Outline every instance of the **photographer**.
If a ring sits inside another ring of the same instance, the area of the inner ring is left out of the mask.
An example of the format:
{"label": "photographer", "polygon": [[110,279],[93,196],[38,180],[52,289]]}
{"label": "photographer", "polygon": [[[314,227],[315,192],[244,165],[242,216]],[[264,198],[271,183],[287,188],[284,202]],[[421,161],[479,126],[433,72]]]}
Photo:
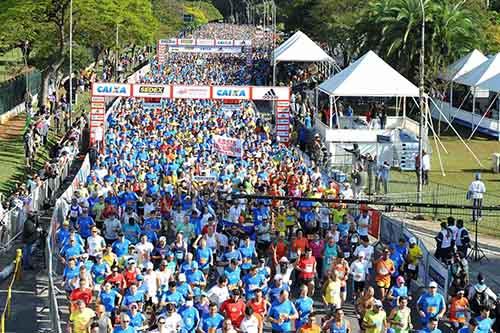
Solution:
{"label": "photographer", "polygon": [[37,225],[38,224],[34,216],[30,215],[27,219],[24,224],[22,237],[23,237],[24,248],[23,251],[23,265],[25,269],[34,269],[32,262],[31,254],[33,245],[38,238]]}

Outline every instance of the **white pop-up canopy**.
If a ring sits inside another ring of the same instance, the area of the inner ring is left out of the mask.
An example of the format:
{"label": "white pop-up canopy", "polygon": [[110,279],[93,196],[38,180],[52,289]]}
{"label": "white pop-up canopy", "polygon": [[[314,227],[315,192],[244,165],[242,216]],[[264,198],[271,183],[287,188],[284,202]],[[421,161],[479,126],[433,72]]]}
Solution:
{"label": "white pop-up canopy", "polygon": [[448,81],[455,81],[459,77],[471,71],[489,59],[481,52],[476,49],[460,59],[448,66],[445,71],[439,74],[439,78]]}
{"label": "white pop-up canopy", "polygon": [[335,96],[355,96],[378,97],[415,97],[419,96],[419,89],[384,61],[372,50],[367,53],[345,69],[320,85],[319,89],[327,94]]}
{"label": "white pop-up canopy", "polygon": [[290,61],[293,62],[334,62],[334,60],[313,41],[306,35],[300,31],[297,31],[294,35],[273,51],[273,55],[274,63]]}
{"label": "white pop-up canopy", "polygon": [[498,53],[481,64],[472,70],[456,78],[454,81],[461,84],[469,86],[476,87],[481,86],[482,83],[496,75],[500,73],[500,53]]}

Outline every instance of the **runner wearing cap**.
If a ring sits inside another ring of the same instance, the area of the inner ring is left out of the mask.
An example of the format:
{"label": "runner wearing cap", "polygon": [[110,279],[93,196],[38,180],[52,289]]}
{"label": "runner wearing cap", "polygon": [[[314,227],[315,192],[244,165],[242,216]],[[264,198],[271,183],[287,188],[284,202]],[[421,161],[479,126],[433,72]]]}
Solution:
{"label": "runner wearing cap", "polygon": [[423,325],[427,325],[432,317],[438,319],[442,318],[446,311],[446,305],[443,296],[437,292],[437,283],[433,281],[429,282],[428,291],[422,294],[417,301],[417,308],[420,321]]}
{"label": "runner wearing cap", "polygon": [[408,256],[407,254],[405,269],[406,279],[407,286],[410,288],[411,280],[417,280],[418,276],[419,266],[420,261],[423,257],[422,251],[418,245],[416,238],[412,237],[409,240]]}
{"label": "runner wearing cap", "polygon": [[366,261],[364,252],[359,252],[357,258],[352,262],[350,267],[349,272],[352,276],[353,284],[353,299],[356,301],[359,296],[364,289],[367,277],[368,269],[368,265]]}
{"label": "runner wearing cap", "polygon": [[400,297],[404,297],[408,298],[409,296],[408,292],[408,288],[405,284],[405,281],[403,277],[399,276],[396,280],[396,284],[391,287],[388,292],[387,297],[388,300],[391,301],[391,306],[395,308],[398,304],[398,300]]}
{"label": "runner wearing cap", "polygon": [[387,327],[386,314],[383,308],[383,305],[381,301],[376,298],[373,303],[373,307],[366,312],[363,317],[362,321],[362,325],[365,330],[365,333],[384,333]]}

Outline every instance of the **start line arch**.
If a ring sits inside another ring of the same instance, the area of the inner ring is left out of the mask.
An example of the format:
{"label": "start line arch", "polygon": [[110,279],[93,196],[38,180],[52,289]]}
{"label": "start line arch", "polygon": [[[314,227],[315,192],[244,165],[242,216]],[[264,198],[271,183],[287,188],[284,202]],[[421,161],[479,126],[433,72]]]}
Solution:
{"label": "start line arch", "polygon": [[279,141],[285,143],[289,143],[290,131],[290,87],[266,86],[207,86],[146,84],[110,83],[96,82],[91,85],[90,137],[91,144],[102,141],[104,136],[104,125],[106,114],[105,97],[120,97],[178,99],[236,100],[241,101],[248,100],[275,101],[276,136]]}

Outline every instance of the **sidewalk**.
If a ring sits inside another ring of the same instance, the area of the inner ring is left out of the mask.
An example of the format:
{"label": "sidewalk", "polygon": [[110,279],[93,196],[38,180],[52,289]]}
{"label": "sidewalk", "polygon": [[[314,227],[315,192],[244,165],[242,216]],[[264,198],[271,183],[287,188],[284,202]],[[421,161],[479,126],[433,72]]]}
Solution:
{"label": "sidewalk", "polygon": [[[488,260],[484,259],[480,262],[474,262],[468,258],[470,274],[470,279],[472,283],[476,282],[477,275],[481,272],[486,280],[486,284],[496,293],[500,293],[500,271],[498,268],[500,264],[500,239],[484,235],[478,235],[479,246],[487,256]],[[413,220],[403,217],[401,213],[389,213],[387,215],[403,221],[406,225],[417,237],[421,239],[430,251],[435,251],[436,245],[434,238],[440,230],[439,222],[435,221],[429,221]],[[474,242],[474,235],[473,230],[469,230],[472,239]]]}

